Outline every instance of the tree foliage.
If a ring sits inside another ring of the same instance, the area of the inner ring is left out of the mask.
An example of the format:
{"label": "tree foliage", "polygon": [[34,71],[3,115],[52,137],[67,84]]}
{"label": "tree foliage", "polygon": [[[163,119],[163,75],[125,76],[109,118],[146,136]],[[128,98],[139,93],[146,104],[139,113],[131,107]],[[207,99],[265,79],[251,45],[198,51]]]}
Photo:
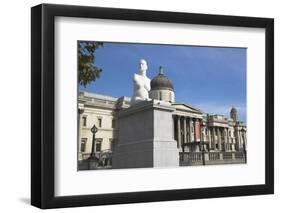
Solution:
{"label": "tree foliage", "polygon": [[82,41],[78,41],[78,75],[78,79],[79,85],[86,87],[86,85],[94,81],[98,78],[99,78],[102,71],[102,69],[95,66],[95,56],[94,54],[96,49],[103,46],[102,42]]}

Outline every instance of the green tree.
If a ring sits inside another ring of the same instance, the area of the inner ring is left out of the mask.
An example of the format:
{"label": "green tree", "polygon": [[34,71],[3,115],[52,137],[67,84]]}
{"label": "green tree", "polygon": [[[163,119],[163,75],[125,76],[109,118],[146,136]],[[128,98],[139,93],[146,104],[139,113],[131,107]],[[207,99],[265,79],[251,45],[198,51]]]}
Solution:
{"label": "green tree", "polygon": [[99,78],[102,71],[102,69],[95,66],[95,56],[94,54],[96,49],[103,46],[103,43],[101,42],[82,41],[78,41],[78,69],[79,75],[78,79],[79,85],[86,87],[86,85],[94,81],[98,78]]}

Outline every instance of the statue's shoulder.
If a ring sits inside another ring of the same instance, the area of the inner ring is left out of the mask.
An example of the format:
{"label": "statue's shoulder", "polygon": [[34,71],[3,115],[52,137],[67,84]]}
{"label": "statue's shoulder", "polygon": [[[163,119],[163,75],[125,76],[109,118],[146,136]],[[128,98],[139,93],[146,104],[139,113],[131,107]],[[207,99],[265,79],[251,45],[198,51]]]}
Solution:
{"label": "statue's shoulder", "polygon": [[150,82],[152,80],[146,76],[145,79]]}
{"label": "statue's shoulder", "polygon": [[141,76],[140,75],[135,73],[133,79],[135,80],[139,80]]}
{"label": "statue's shoulder", "polygon": [[144,82],[142,81],[150,82],[150,79],[146,76],[142,76],[140,75],[135,73],[133,79],[135,81],[141,81]]}

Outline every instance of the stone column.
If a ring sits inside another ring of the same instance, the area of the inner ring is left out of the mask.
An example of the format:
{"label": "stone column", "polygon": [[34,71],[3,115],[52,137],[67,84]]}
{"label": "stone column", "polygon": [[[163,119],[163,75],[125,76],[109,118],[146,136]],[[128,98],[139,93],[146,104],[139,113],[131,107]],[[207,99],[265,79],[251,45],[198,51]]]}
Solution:
{"label": "stone column", "polygon": [[243,134],[243,138],[245,145],[246,149],[247,147],[247,134],[245,130]]}
{"label": "stone column", "polygon": [[238,128],[236,128],[236,138],[235,136],[237,147],[238,147],[238,151],[240,151],[240,136]]}
{"label": "stone column", "polygon": [[192,141],[192,120],[189,116],[189,143],[193,142]]}
{"label": "stone column", "polygon": [[240,136],[241,134],[241,148],[245,149],[244,148],[244,135],[242,131],[239,132],[241,132]]}
{"label": "stone column", "polygon": [[202,127],[201,125],[203,124],[200,123],[200,136],[200,140],[205,142],[205,127]]}
{"label": "stone column", "polygon": [[227,141],[229,148],[228,147],[229,151],[232,151],[232,146],[231,148],[232,144],[231,146],[231,141],[229,137],[229,129],[227,129]]}
{"label": "stone column", "polygon": [[222,145],[222,141],[221,130],[218,126],[217,131],[218,129],[218,148],[220,152],[219,154],[220,158],[220,160],[223,160]]}
{"label": "stone column", "polygon": [[226,139],[227,147],[227,151],[230,151],[229,136],[229,131],[227,127],[226,129]]}
{"label": "stone column", "polygon": [[226,152],[228,148],[227,139],[227,134],[226,129],[224,126],[223,131],[224,145],[224,149]]}
{"label": "stone column", "polygon": [[177,146],[179,150],[181,148],[180,144],[181,146],[180,142],[181,144],[181,127],[180,120],[180,116],[177,116],[177,130],[178,140],[178,144],[177,145],[179,146]]}
{"label": "stone column", "polygon": [[[202,136],[201,136],[201,119],[197,119],[198,124],[199,123],[199,141],[200,141],[200,144],[201,144]],[[201,146],[201,145],[200,146]]]}
{"label": "stone column", "polygon": [[212,145],[214,149],[215,150],[216,150],[216,146],[215,133],[215,128],[213,125],[212,130]]}
{"label": "stone column", "polygon": [[242,148],[241,144],[242,142],[241,141],[241,137],[239,129],[237,132],[238,136],[238,150],[241,151],[241,146]]}
{"label": "stone column", "polygon": [[233,145],[232,141],[233,143],[231,136],[231,131],[229,128],[228,133],[228,138],[229,142],[231,149],[230,147],[231,151],[233,151]]}
{"label": "stone column", "polygon": [[209,144],[209,150],[213,149],[212,148],[212,144],[211,135],[211,130],[209,126],[207,129],[208,140]]}
{"label": "stone column", "polygon": [[186,123],[187,121],[186,117],[183,118],[184,126],[184,143],[187,143],[187,127]]}
{"label": "stone column", "polygon": [[194,133],[193,131],[194,135],[194,142],[198,141],[197,140],[196,135],[196,119],[193,119],[193,127]]}
{"label": "stone column", "polygon": [[211,151],[213,146],[212,135],[212,127],[208,127],[208,132],[209,144],[209,148]]}
{"label": "stone column", "polygon": [[222,151],[221,136],[221,132],[219,127],[217,128],[218,142],[218,147],[219,151]]}

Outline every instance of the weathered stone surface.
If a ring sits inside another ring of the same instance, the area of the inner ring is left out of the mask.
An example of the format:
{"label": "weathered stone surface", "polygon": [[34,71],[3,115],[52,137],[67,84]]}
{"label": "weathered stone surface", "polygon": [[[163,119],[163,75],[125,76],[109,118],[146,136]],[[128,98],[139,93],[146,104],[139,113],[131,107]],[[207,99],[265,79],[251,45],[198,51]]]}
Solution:
{"label": "weathered stone surface", "polygon": [[138,103],[127,109],[125,109],[119,113],[119,135],[117,145],[113,155],[113,168],[134,168],[157,167],[175,167],[179,166],[179,152],[176,141],[173,138],[173,126],[172,113],[174,110],[170,103],[154,100],[149,101],[143,101]]}

